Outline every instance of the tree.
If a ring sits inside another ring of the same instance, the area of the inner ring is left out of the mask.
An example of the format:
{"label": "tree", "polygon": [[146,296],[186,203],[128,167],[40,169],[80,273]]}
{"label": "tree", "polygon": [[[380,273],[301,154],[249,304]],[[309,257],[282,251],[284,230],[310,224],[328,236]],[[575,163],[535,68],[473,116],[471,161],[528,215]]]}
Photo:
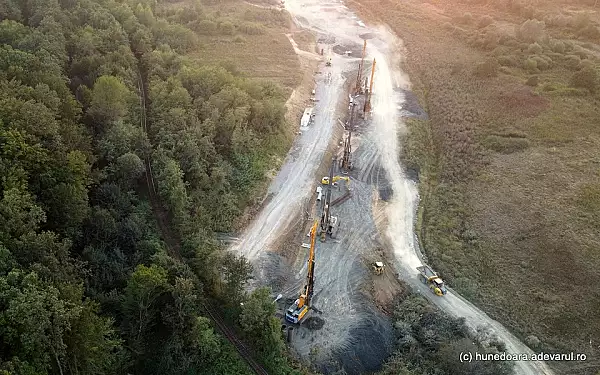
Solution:
{"label": "tree", "polygon": [[237,256],[229,252],[226,252],[223,257],[220,268],[226,283],[224,291],[224,295],[232,306],[237,307],[245,298],[245,285],[252,277],[252,273],[253,267],[244,256]]}
{"label": "tree", "polygon": [[158,312],[156,304],[159,297],[169,289],[166,271],[160,267],[155,265],[148,267],[142,265],[138,265],[132,275],[126,286],[123,304],[123,309],[126,315],[127,329],[131,341],[138,349],[139,354],[143,352],[143,337],[152,326],[158,316]]}
{"label": "tree", "polygon": [[108,123],[121,119],[125,116],[127,107],[126,105],[131,94],[129,90],[118,77],[111,76],[101,76],[96,81],[93,87],[91,105],[88,113],[99,126],[101,132]]}
{"label": "tree", "polygon": [[145,173],[145,167],[144,162],[135,154],[130,152],[125,154],[124,154],[117,159],[112,169],[114,177],[127,189],[132,188],[137,180]]}
{"label": "tree", "polygon": [[284,347],[283,339],[281,333],[280,321],[274,317],[276,307],[271,296],[270,288],[263,287],[255,290],[243,304],[240,319],[240,324],[247,338],[255,343],[258,350],[261,354],[274,358],[280,356]]}

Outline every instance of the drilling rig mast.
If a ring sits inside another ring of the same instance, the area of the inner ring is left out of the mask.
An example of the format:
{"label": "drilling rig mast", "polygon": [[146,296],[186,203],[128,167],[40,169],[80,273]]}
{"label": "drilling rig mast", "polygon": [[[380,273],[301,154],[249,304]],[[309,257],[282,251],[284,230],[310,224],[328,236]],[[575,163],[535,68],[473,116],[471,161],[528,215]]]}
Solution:
{"label": "drilling rig mast", "polygon": [[[324,242],[327,234],[333,237],[333,230],[335,229],[338,222],[338,218],[336,216],[332,216],[330,210],[331,205],[332,187],[333,183],[328,183],[327,189],[325,203],[321,217],[321,221],[319,230],[321,239],[321,242]],[[336,158],[334,157],[331,164],[329,176],[329,181],[333,181],[334,170],[336,163]]]}
{"label": "drilling rig mast", "polygon": [[351,135],[354,128],[354,114],[355,110],[356,102],[352,102],[351,114],[350,119],[348,125],[347,124],[348,135],[344,141],[344,151],[341,165],[343,173],[350,171],[354,168],[353,167],[351,159]]}
{"label": "drilling rig mast", "polygon": [[367,41],[365,38],[361,57],[361,63],[360,61],[358,72],[356,84],[355,89],[355,94],[359,94],[362,93],[362,83],[363,85],[362,79],[362,75],[364,67],[364,60],[366,51]]}
{"label": "drilling rig mast", "polygon": [[292,306],[290,306],[286,312],[285,317],[286,321],[293,323],[300,323],[311,307],[311,300],[313,296],[314,288],[315,241],[318,222],[319,221],[315,220],[310,232],[310,246],[308,262],[308,268],[306,284],[301,292],[299,297]]}
{"label": "drilling rig mast", "polygon": [[370,85],[364,107],[364,112],[365,114],[371,111],[371,100],[373,84],[373,79],[375,70],[376,60],[374,59],[373,61],[370,81]]}

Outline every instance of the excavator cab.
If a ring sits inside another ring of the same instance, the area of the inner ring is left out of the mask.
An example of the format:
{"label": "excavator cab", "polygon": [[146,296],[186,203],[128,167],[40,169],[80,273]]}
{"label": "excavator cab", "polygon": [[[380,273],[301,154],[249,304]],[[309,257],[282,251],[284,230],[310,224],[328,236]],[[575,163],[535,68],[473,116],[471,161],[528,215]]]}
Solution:
{"label": "excavator cab", "polygon": [[383,273],[384,269],[384,264],[381,262],[375,262],[373,265],[373,269],[376,275],[380,275]]}

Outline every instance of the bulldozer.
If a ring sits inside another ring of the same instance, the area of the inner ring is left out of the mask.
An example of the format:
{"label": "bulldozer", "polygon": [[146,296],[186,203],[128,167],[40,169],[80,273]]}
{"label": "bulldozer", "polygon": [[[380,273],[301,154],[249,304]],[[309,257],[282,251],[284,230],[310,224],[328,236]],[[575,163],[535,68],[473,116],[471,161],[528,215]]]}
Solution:
{"label": "bulldozer", "polygon": [[428,266],[424,265],[416,268],[419,272],[419,278],[424,284],[428,285],[430,290],[435,294],[439,296],[443,296],[448,292],[441,278]]}
{"label": "bulldozer", "polygon": [[373,270],[377,276],[383,274],[385,266],[384,263],[380,262],[374,262],[372,266]]}

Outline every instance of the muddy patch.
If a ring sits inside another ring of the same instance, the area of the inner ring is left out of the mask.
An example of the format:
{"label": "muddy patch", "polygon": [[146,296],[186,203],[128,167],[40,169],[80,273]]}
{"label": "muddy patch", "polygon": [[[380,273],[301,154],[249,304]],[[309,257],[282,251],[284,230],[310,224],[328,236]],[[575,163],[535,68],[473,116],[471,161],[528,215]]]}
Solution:
{"label": "muddy patch", "polygon": [[338,54],[339,55],[346,55],[354,57],[360,57],[362,53],[362,46],[357,43],[345,43],[343,44],[338,44],[334,45],[332,49],[334,53]]}
{"label": "muddy patch", "polygon": [[403,95],[404,101],[399,107],[401,117],[410,118],[415,118],[423,120],[427,120],[428,116],[424,109],[420,105],[418,97],[411,91],[398,88],[395,90]]}

